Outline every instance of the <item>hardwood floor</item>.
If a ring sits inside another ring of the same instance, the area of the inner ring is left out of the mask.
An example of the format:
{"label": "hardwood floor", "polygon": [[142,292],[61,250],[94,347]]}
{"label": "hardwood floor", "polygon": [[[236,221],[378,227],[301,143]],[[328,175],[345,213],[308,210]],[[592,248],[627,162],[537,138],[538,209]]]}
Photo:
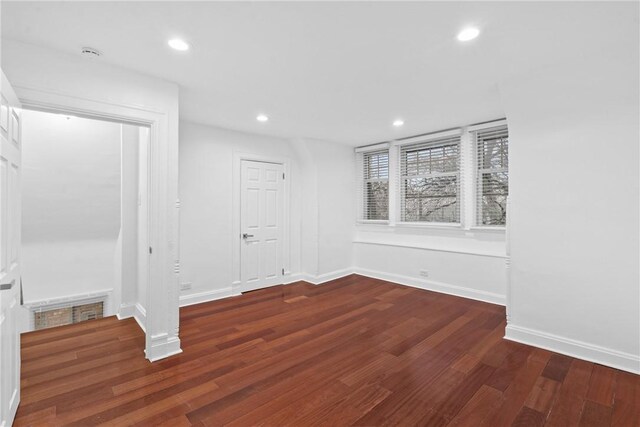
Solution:
{"label": "hardwood floor", "polygon": [[504,340],[504,307],[401,286],[378,280],[353,275],[318,286],[301,283],[275,287],[232,298],[181,309],[182,354],[151,364],[143,358],[144,336],[134,321],[110,318],[26,334],[22,338],[22,399],[15,425],[92,425],[189,426],[220,425],[243,426],[377,425],[464,426],[640,426],[640,376]]}

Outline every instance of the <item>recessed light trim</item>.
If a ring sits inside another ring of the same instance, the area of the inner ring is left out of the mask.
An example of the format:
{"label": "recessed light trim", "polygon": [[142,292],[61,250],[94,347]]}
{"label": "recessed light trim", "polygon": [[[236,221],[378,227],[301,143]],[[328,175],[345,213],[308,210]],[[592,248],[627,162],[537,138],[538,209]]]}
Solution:
{"label": "recessed light trim", "polygon": [[393,123],[393,126],[396,127],[400,127],[404,125],[404,120],[400,119],[396,119]]}
{"label": "recessed light trim", "polygon": [[172,39],[168,41],[168,45],[175,50],[180,51],[185,51],[189,50],[190,46],[188,43],[183,40],[179,39]]}
{"label": "recessed light trim", "polygon": [[476,38],[480,33],[479,29],[474,27],[469,27],[464,29],[458,33],[457,38],[460,41],[464,42],[472,40]]}
{"label": "recessed light trim", "polygon": [[259,114],[256,118],[257,121],[262,122],[267,122],[269,119],[269,117],[263,114]]}

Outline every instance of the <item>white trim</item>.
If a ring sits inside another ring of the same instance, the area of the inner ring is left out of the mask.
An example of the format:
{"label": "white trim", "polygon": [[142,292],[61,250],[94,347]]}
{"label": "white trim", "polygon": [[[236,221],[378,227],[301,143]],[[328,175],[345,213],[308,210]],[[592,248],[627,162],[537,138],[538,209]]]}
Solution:
{"label": "white trim", "polygon": [[573,357],[601,364],[637,374],[640,374],[640,356],[622,352],[584,342],[528,328],[518,326],[510,324],[506,328],[505,339],[563,354]]}
{"label": "white trim", "polygon": [[390,221],[388,220],[370,220],[358,219],[355,224],[362,225],[382,225],[386,226],[390,225]]}
{"label": "white trim", "polygon": [[355,148],[355,152],[358,153],[363,153],[373,151],[384,150],[389,148],[391,144],[388,142],[384,143],[382,143],[373,145],[363,146]]}
{"label": "white trim", "polygon": [[402,243],[395,243],[365,240],[359,239],[361,240],[353,240],[353,244],[361,244],[376,245],[397,247],[432,251],[470,255],[498,258],[504,259],[508,257],[506,254],[466,250],[448,249],[418,244]]}
{"label": "white trim", "polygon": [[105,289],[103,290],[81,294],[74,294],[66,296],[24,302],[23,306],[29,309],[33,309],[38,308],[44,306],[48,306],[60,304],[67,304],[65,303],[80,301],[94,298],[105,297],[105,302],[107,302],[106,299],[110,296],[114,289]]}
{"label": "white trim", "polygon": [[317,285],[343,277],[354,274],[354,267],[349,267],[351,268],[347,268],[319,275],[314,275],[306,273],[300,273],[291,275],[286,279],[288,280],[282,284],[288,284],[293,283],[299,281],[304,281],[312,284]]}
{"label": "white trim", "polygon": [[407,227],[422,228],[445,229],[463,229],[461,222],[456,223],[436,222],[423,222],[417,221],[413,222],[409,221],[399,221],[394,225],[397,227]]}
{"label": "white trim", "polygon": [[407,276],[388,273],[366,269],[359,268],[355,268],[354,273],[360,275],[374,278],[416,288],[480,301],[504,306],[506,303],[506,299],[504,295],[458,286],[446,283],[429,280],[420,279]]}
{"label": "white trim", "polygon": [[291,261],[291,255],[290,251],[291,245],[291,224],[290,220],[291,214],[291,159],[284,156],[268,156],[257,154],[234,151],[233,154],[232,177],[232,231],[231,235],[232,259],[232,286],[235,293],[241,292],[242,285],[241,278],[241,229],[241,165],[243,160],[268,163],[281,164],[285,172],[284,190],[283,249],[283,267],[285,271],[290,271]]}
{"label": "white trim", "polygon": [[223,288],[206,291],[185,295],[180,296],[180,307],[183,307],[203,303],[217,300],[225,298],[230,297],[241,295],[241,293],[235,290],[233,286]]}
{"label": "white trim", "polygon": [[146,311],[144,307],[140,304],[136,303],[133,308],[134,308],[133,312],[133,316],[136,321],[145,334],[146,334]]}
{"label": "white trim", "polygon": [[502,225],[504,226],[473,226],[469,228],[469,231],[488,232],[502,233],[506,233],[506,226]]}
{"label": "white trim", "polygon": [[135,304],[129,303],[125,303],[127,304],[121,304],[117,313],[116,314],[116,318],[117,316],[118,320],[122,320],[133,317],[134,316],[135,308]]}
{"label": "white trim", "polygon": [[343,269],[316,276],[304,273],[292,275],[284,285],[298,281],[305,281],[315,285],[320,285],[326,282],[330,281],[353,274],[374,278],[415,288],[437,292],[471,299],[504,306],[507,300],[504,295],[497,294],[430,280],[419,279],[406,276],[388,273],[355,267]]}
{"label": "white trim", "polygon": [[[178,205],[178,177],[177,162],[178,138],[171,133],[170,120],[171,111],[167,109],[158,110],[153,107],[121,104],[117,104],[105,99],[93,99],[35,88],[20,86],[14,87],[24,107],[38,110],[72,114],[84,117],[149,126],[149,157],[149,246],[155,249],[149,259],[149,273],[145,305],[149,319],[149,333],[145,333],[145,347],[155,360],[174,354],[176,344],[179,350],[180,341],[178,336],[179,326],[179,255]],[[152,334],[164,334],[172,345],[166,349],[172,353],[161,354],[162,348],[152,349]]]}
{"label": "white trim", "polygon": [[392,141],[391,144],[393,146],[401,146],[423,142],[427,142],[443,138],[454,136],[462,136],[462,128],[460,127],[458,128],[452,129],[421,135],[416,136],[405,139]]}
{"label": "white trim", "polygon": [[[13,391],[13,392],[9,402],[9,407],[8,405],[9,413],[7,419],[8,420],[15,420],[20,401],[20,389],[18,388]],[[6,426],[5,425],[4,422],[3,420],[2,427]]]}
{"label": "white trim", "polygon": [[180,340],[176,337],[163,333],[156,336],[151,336],[151,345],[145,349],[145,357],[151,362],[163,359],[183,352],[180,347]]}
{"label": "white trim", "polygon": [[467,131],[471,133],[471,132],[475,132],[479,130],[487,129],[495,127],[506,126],[507,124],[507,119],[505,118],[489,122],[473,125],[467,127]]}

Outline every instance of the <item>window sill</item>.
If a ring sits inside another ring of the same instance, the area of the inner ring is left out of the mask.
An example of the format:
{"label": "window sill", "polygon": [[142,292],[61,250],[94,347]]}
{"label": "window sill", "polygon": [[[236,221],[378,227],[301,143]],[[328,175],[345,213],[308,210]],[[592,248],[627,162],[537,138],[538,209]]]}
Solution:
{"label": "window sill", "polygon": [[428,232],[429,230],[453,233],[463,235],[506,235],[506,227],[473,227],[465,228],[459,223],[442,223],[398,222],[394,224],[388,221],[365,221],[361,220],[356,222],[356,226],[362,231],[366,231],[367,226],[372,226],[371,230],[382,231],[392,233],[396,230],[404,230],[408,232],[414,229],[416,233]]}
{"label": "window sill", "polygon": [[387,220],[357,220],[356,224],[359,225],[376,225],[389,226],[390,224],[391,223]]}
{"label": "window sill", "polygon": [[502,233],[506,233],[506,227],[504,226],[476,226],[474,227],[470,227],[469,231],[480,232],[485,232]]}
{"label": "window sill", "polygon": [[461,223],[450,223],[416,222],[400,222],[396,223],[396,227],[407,228],[432,229],[445,229],[447,230],[458,229],[462,230],[462,226]]}

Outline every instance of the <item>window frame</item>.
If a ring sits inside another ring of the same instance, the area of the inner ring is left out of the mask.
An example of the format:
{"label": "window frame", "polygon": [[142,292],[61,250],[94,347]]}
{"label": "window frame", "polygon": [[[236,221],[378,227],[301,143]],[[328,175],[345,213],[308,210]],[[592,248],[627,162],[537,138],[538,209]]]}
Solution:
{"label": "window frame", "polygon": [[[457,227],[461,226],[462,209],[461,208],[461,166],[462,162],[461,155],[461,131],[457,130],[453,132],[440,132],[436,134],[431,134],[416,141],[406,142],[398,145],[398,178],[395,186],[399,197],[398,210],[398,225],[407,226],[420,226]],[[405,181],[409,179],[421,179],[438,178],[441,177],[456,177],[456,199],[458,220],[454,222],[424,221],[407,221],[403,218],[406,212],[403,212],[403,206],[406,206],[406,196],[404,186]],[[439,148],[449,146],[456,146],[457,152],[457,170],[453,172],[431,172],[424,174],[406,175],[407,161],[402,155],[408,150],[421,148],[426,149]],[[457,142],[452,143],[450,142],[457,137]],[[403,176],[403,165],[405,170]]]}
{"label": "window frame", "polygon": [[[356,153],[358,157],[358,191],[357,224],[387,225],[390,223],[391,209],[391,205],[390,201],[391,197],[390,191],[391,181],[391,156],[389,143],[383,143],[356,149]],[[366,184],[370,182],[383,182],[387,181],[387,219],[371,219],[365,218],[367,201],[366,194]],[[385,152],[386,150],[388,162],[386,179],[369,179],[365,177],[365,163],[367,156]]]}
{"label": "window frame", "polygon": [[[467,133],[470,137],[471,148],[472,152],[472,167],[473,171],[472,175],[473,195],[472,200],[468,201],[471,213],[471,218],[469,218],[470,225],[469,230],[479,230],[501,232],[506,231],[506,223],[502,225],[491,225],[483,224],[478,221],[479,215],[479,207],[481,204],[481,197],[482,197],[479,178],[482,170],[490,173],[509,172],[509,167],[504,168],[486,169],[482,169],[478,167],[478,145],[477,136],[478,132],[494,128],[506,127],[508,132],[507,119],[502,119],[493,121],[467,127]],[[509,206],[508,198],[510,193],[507,193],[507,206]],[[509,153],[507,159],[507,165],[509,162]]]}
{"label": "window frame", "polygon": [[[388,207],[388,220],[364,220],[362,215],[363,199],[363,162],[358,163],[358,176],[360,185],[358,187],[358,215],[356,221],[356,226],[365,227],[371,225],[377,228],[392,232],[396,229],[436,230],[459,233],[469,232],[492,233],[498,233],[502,234],[506,232],[506,225],[482,225],[477,223],[477,203],[478,193],[477,176],[478,172],[477,163],[477,149],[475,131],[502,126],[507,126],[507,119],[499,119],[482,123],[404,138],[385,143],[355,148],[356,157],[368,151],[377,151],[385,148],[389,150]],[[401,147],[455,135],[459,135],[458,182],[459,222],[454,223],[414,221],[401,221]]]}

